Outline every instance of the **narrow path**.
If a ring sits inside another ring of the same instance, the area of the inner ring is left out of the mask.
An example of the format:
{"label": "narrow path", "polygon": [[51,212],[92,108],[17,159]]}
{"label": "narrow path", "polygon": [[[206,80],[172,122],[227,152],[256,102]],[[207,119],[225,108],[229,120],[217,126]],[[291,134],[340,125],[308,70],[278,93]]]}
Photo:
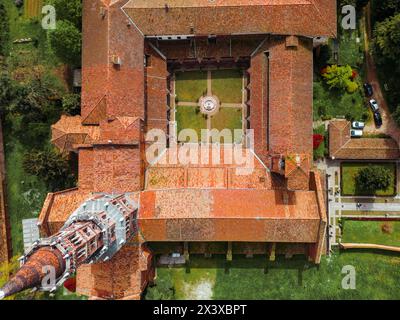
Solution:
{"label": "narrow path", "polygon": [[376,128],[374,121],[366,125],[365,132],[372,134],[385,134],[390,136],[394,139],[400,144],[400,130],[391,116],[389,109],[384,97],[378,78],[376,66],[372,56],[369,49],[370,45],[370,39],[372,39],[371,12],[370,4],[369,4],[364,10],[365,21],[363,30],[364,34],[365,48],[365,54],[367,74],[367,80],[372,86],[374,91],[374,95],[372,98],[376,100],[379,104],[383,123],[380,129]]}
{"label": "narrow path", "polygon": [[210,96],[212,95],[212,81],[211,76],[212,78],[212,74],[211,70],[208,70],[207,75],[207,95]]}

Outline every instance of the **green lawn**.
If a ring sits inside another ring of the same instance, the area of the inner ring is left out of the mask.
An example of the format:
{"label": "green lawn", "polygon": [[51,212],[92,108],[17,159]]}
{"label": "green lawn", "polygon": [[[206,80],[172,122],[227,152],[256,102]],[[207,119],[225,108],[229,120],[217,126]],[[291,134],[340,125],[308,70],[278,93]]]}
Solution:
{"label": "green lawn", "polygon": [[184,72],[177,72],[175,75],[176,78],[175,83],[175,89],[177,97],[178,102],[198,102],[199,98],[207,92],[207,71],[186,71]]}
{"label": "green lawn", "polygon": [[[356,179],[358,172],[362,169],[367,167],[372,164],[372,163],[365,163],[350,162],[346,163],[342,163],[341,170],[341,184],[342,194],[350,196],[356,195],[357,196],[370,195],[368,191],[362,190],[358,190],[356,183]],[[389,187],[387,190],[377,190],[374,195],[379,196],[391,196],[395,195],[396,191],[395,183],[396,179],[396,165],[393,163],[373,163],[376,166],[381,166],[390,169],[393,173],[393,178]]]}
{"label": "green lawn", "polygon": [[176,115],[178,138],[181,130],[186,129],[192,129],[196,131],[199,141],[201,137],[201,129],[206,129],[207,125],[205,115],[201,114],[198,107],[178,106],[176,110]]}
{"label": "green lawn", "polygon": [[[226,107],[224,108],[220,108],[218,113],[211,117],[211,123],[212,129],[216,129],[220,131],[227,129],[231,130],[232,134],[232,138],[234,138],[234,129],[242,129],[242,108],[236,108]],[[236,137],[236,142],[240,142],[242,137]]]}
{"label": "green lawn", "polygon": [[211,80],[212,78],[212,93],[219,98],[221,103],[242,103],[242,94],[243,84],[242,77],[243,79],[243,74],[241,70],[233,69],[229,69],[225,70],[220,70],[212,71]]}
{"label": "green lawn", "polygon": [[8,213],[10,217],[11,232],[13,249],[13,255],[21,254],[23,251],[22,224],[22,219],[37,217],[40,211],[47,193],[45,184],[35,176],[26,175],[22,167],[22,163],[23,155],[25,151],[21,144],[7,132],[4,132],[4,136],[6,145],[6,151],[7,195]]}
{"label": "green lawn", "polygon": [[[193,293],[200,290],[205,284],[212,287],[211,298],[216,299],[400,299],[400,275],[398,271],[400,266],[400,257],[396,255],[349,251],[341,253],[336,252],[330,257],[323,257],[320,266],[309,263],[304,257],[296,257],[288,260],[282,257],[278,257],[276,262],[268,262],[266,257],[257,257],[250,259],[234,256],[233,261],[229,269],[225,269],[225,256],[220,256],[209,259],[197,256],[191,256],[191,266],[188,274],[184,268],[157,268],[158,277],[172,276],[176,299],[197,298]],[[341,282],[344,276],[341,272],[345,265],[353,265],[356,270],[356,290],[344,290],[341,286]]]}
{"label": "green lawn", "polygon": [[343,231],[342,242],[355,243],[368,243],[385,245],[400,246],[400,221],[366,221],[344,220],[343,223]]}

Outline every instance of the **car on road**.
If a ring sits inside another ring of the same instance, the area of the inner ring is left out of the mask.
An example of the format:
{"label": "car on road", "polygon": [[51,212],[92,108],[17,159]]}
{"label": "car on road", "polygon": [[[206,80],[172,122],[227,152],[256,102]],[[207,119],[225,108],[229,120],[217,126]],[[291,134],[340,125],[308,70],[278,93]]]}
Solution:
{"label": "car on road", "polygon": [[379,106],[376,100],[372,99],[369,102],[371,108],[373,112],[375,112],[379,110]]}
{"label": "car on road", "polygon": [[365,123],[363,122],[357,121],[353,121],[352,124],[352,128],[356,129],[360,129],[360,130],[364,129],[365,125]]}
{"label": "car on road", "polygon": [[367,97],[371,97],[373,94],[373,88],[371,84],[370,83],[366,83],[363,85],[365,94]]}
{"label": "car on road", "polygon": [[362,137],[363,133],[363,131],[361,130],[353,129],[349,132],[351,133],[351,137]]}
{"label": "car on road", "polygon": [[376,127],[379,128],[382,126],[382,121],[383,123],[381,115],[379,111],[375,111],[377,112],[374,112],[374,119]]}

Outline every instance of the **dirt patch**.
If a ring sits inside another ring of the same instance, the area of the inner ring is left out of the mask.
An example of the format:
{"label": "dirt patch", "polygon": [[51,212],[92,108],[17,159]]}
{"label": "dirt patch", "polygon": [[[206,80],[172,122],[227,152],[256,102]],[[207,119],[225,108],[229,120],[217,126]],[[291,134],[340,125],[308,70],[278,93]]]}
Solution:
{"label": "dirt patch", "polygon": [[381,229],[383,233],[387,234],[391,234],[393,231],[393,226],[387,223],[383,223],[385,224],[382,224]]}
{"label": "dirt patch", "polygon": [[186,283],[184,285],[184,290],[186,299],[191,300],[210,300],[212,299],[214,283],[211,280],[207,279],[203,279],[194,284],[190,284]]}

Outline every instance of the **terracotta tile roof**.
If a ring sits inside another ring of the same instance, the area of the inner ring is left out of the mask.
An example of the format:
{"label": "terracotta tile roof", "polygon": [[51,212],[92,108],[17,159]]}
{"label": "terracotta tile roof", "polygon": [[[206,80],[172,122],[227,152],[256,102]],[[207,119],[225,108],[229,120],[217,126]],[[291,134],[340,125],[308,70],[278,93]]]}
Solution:
{"label": "terracotta tile roof", "polygon": [[102,121],[100,124],[100,136],[97,142],[96,140],[94,144],[139,144],[140,142],[142,132],[141,131],[141,118],[136,117],[122,116],[118,116],[114,118]]}
{"label": "terracotta tile roof", "polygon": [[40,214],[39,218],[39,222],[49,235],[57,232],[59,228],[61,228],[70,215],[90,196],[90,192],[85,192],[77,188],[72,189],[54,193],[50,193],[48,194],[43,207]]}
{"label": "terracotta tile roof", "polygon": [[331,158],[356,160],[360,159],[371,160],[392,160],[400,158],[400,152],[399,147],[396,141],[390,138],[351,138],[350,133],[351,123],[345,120],[336,120],[329,123],[329,154]]}
{"label": "terracotta tile roof", "polygon": [[140,194],[140,209],[138,217],[138,223],[142,234],[146,241],[271,241],[296,242],[315,242],[320,219],[315,192],[306,191],[288,192],[272,190],[194,190],[173,190],[145,191]]}
{"label": "terracotta tile roof", "polygon": [[256,33],[289,34],[309,36],[336,36],[336,2],[331,0],[255,0],[251,1],[237,0],[218,0],[211,2],[207,0],[193,0],[189,1],[175,0],[140,0],[131,0],[124,7],[125,12],[130,16],[137,27],[145,36],[164,35],[188,35],[192,33],[198,35],[221,34],[249,34]]}
{"label": "terracotta tile roof", "polygon": [[[174,162],[174,151],[168,149],[153,163],[147,168],[146,175],[146,188],[148,189],[201,188],[214,188],[241,189],[245,188],[266,189],[271,189],[272,185],[271,176],[268,169],[254,153],[247,149],[242,149],[240,154],[244,157],[247,151],[249,156],[248,162],[242,164],[235,161],[235,157],[230,158],[222,146],[219,153],[220,162],[201,162],[201,153],[196,163],[189,163],[185,165]],[[219,150],[215,147],[208,147],[204,153],[209,155],[211,160],[212,153]],[[178,146],[177,153],[178,155],[182,147]],[[184,148],[190,148],[188,145]]]}
{"label": "terracotta tile roof", "polygon": [[285,157],[285,176],[287,179],[287,185],[289,190],[309,190],[309,180],[311,165],[311,160],[309,155],[301,154],[296,154],[294,155],[289,155]]}
{"label": "terracotta tile roof", "polygon": [[73,151],[73,144],[85,144],[92,143],[98,139],[100,135],[100,128],[97,126],[88,126],[82,125],[82,119],[79,115],[74,117],[62,115],[60,120],[55,124],[51,126],[52,132],[52,137],[51,142],[61,150],[62,152],[67,151]]}

